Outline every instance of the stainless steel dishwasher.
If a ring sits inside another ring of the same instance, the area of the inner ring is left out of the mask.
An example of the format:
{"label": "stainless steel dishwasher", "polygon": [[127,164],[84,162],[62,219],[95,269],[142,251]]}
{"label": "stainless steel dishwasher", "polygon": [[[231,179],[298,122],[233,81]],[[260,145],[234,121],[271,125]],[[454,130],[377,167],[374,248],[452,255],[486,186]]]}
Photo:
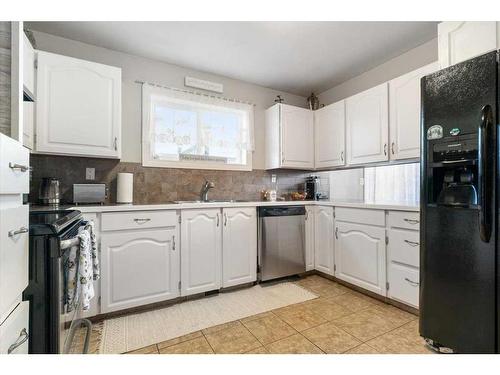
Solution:
{"label": "stainless steel dishwasher", "polygon": [[281,206],[277,207],[259,207],[259,213],[258,240],[259,246],[258,258],[259,268],[259,281],[265,281],[298,274],[305,272],[305,219],[306,211],[303,206]]}

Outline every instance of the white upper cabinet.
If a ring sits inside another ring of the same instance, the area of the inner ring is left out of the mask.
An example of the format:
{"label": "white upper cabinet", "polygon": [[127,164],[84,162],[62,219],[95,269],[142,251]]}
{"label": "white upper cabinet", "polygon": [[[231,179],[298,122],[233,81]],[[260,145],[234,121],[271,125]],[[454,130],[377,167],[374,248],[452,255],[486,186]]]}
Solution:
{"label": "white upper cabinet", "polygon": [[491,21],[484,22],[466,21],[448,21],[438,24],[438,52],[440,68],[444,68],[494,50],[500,48],[500,29],[499,22]]}
{"label": "white upper cabinet", "polygon": [[390,128],[390,159],[394,160],[412,158],[418,158],[420,155],[420,112],[421,106],[420,85],[420,81],[422,77],[438,70],[438,63],[436,62],[389,81],[389,108],[390,114],[389,118]]}
{"label": "white upper cabinet", "polygon": [[79,156],[117,158],[121,158],[121,69],[105,65],[55,54],[38,51],[37,56],[38,63],[36,93],[36,151],[41,153],[75,155]]}
{"label": "white upper cabinet", "polygon": [[333,207],[325,206],[317,206],[315,210],[316,213],[314,221],[315,231],[315,248],[314,252],[315,256],[315,269],[322,272],[334,276],[334,222]]}
{"label": "white upper cabinet", "polygon": [[35,51],[32,46],[30,42],[23,32],[23,88],[26,93],[33,99],[33,95],[35,91]]}
{"label": "white upper cabinet", "polygon": [[181,215],[182,220],[181,229],[181,293],[183,296],[200,293],[208,291],[217,290],[221,287],[222,242],[221,217],[220,209],[214,208],[215,209],[182,210]]}
{"label": "white upper cabinet", "polygon": [[346,99],[346,107],[347,155],[347,164],[362,164],[374,162],[388,161],[388,84],[384,83]]}
{"label": "white upper cabinet", "polygon": [[266,110],[266,169],[284,168],[307,169],[314,169],[314,134],[313,113],[311,110],[284,104],[277,104]]}
{"label": "white upper cabinet", "polygon": [[229,287],[241,284],[250,283],[256,281],[257,272],[257,216],[255,207],[247,208],[223,208],[223,232],[222,269],[223,287]]}
{"label": "white upper cabinet", "polygon": [[335,232],[335,253],[336,271],[335,276],[340,279],[368,290],[381,295],[386,295],[386,256],[385,233],[385,227],[379,227],[341,222],[337,221]]}
{"label": "white upper cabinet", "polygon": [[315,168],[327,168],[345,165],[345,102],[341,101],[336,103],[326,106],[318,110],[314,111],[314,125],[315,147]]}

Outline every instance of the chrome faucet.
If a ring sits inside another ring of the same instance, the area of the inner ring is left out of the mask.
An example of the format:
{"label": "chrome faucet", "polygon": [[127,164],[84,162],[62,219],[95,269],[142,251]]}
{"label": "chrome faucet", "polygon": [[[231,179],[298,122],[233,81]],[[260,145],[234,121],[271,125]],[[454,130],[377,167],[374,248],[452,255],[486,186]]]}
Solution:
{"label": "chrome faucet", "polygon": [[208,191],[216,186],[215,185],[213,182],[205,181],[200,192],[200,200],[203,202],[207,202],[208,200]]}

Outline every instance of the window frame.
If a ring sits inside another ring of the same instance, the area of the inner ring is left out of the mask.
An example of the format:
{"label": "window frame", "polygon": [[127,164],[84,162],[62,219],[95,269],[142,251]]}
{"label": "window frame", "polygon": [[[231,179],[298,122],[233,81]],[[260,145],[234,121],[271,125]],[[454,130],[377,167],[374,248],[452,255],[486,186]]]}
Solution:
{"label": "window frame", "polygon": [[[155,159],[152,155],[151,149],[152,145],[151,139],[152,123],[150,120],[151,112],[151,99],[152,95],[159,95],[191,101],[202,104],[209,104],[238,109],[237,107],[251,106],[250,104],[246,104],[228,101],[224,99],[215,97],[209,97],[205,95],[185,92],[181,90],[177,90],[158,87],[143,83],[142,92],[142,165],[146,167],[172,168],[185,169],[218,170],[248,171],[252,171],[253,154],[252,150],[246,150],[246,164],[229,164],[211,161],[193,160],[169,160]],[[253,136],[254,127],[253,108],[249,112],[250,119],[249,122],[249,133]]]}

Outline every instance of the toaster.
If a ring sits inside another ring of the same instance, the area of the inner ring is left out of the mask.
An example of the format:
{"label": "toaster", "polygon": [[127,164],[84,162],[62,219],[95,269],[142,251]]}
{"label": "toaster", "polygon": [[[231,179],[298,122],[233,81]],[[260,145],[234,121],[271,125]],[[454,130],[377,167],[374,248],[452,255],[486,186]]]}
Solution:
{"label": "toaster", "polygon": [[81,204],[88,204],[92,203],[97,204],[104,204],[107,196],[106,191],[106,184],[73,184],[73,200],[76,205]]}

